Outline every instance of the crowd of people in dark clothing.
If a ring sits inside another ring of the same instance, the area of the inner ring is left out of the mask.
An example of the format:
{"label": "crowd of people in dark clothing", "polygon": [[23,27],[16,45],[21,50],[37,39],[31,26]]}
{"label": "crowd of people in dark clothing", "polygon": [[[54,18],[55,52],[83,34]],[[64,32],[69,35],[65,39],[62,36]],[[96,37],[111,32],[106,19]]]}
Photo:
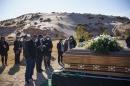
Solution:
{"label": "crowd of people in dark clothing", "polygon": [[[44,61],[44,66],[46,70],[51,68],[51,60],[52,56],[51,56],[53,45],[52,40],[50,36],[36,35],[27,35],[20,37],[16,37],[16,40],[14,42],[14,49],[13,47],[15,58],[14,56],[15,60],[15,65],[19,65],[20,63],[20,55],[23,49],[23,56],[25,59],[26,64],[25,79],[26,82],[29,83],[29,80],[32,80],[32,77],[35,65],[36,65],[36,70],[38,73],[42,73],[43,69],[42,68],[42,61]],[[64,39],[60,39],[58,43],[57,44],[58,57],[58,61],[59,65],[62,65],[63,67],[62,57],[63,59],[63,53],[68,50],[76,47],[77,44],[73,36],[70,36],[68,40],[67,38],[64,43],[63,40]],[[2,64],[3,66],[7,66],[8,53],[9,49],[9,45],[7,41],[6,42],[5,37],[1,37],[0,42],[0,52]],[[21,40],[22,38],[22,42]]]}

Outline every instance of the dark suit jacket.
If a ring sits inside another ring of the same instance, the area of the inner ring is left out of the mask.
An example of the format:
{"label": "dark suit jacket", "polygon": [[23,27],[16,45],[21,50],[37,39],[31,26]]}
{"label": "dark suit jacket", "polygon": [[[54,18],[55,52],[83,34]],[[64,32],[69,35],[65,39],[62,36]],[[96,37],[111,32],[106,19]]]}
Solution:
{"label": "dark suit jacket", "polygon": [[61,49],[63,48],[62,47],[65,47],[63,46],[62,45],[60,41],[57,45],[58,54],[59,53],[63,53],[65,51]]}
{"label": "dark suit jacket", "polygon": [[[7,53],[9,49],[9,44],[5,41],[0,41],[0,54],[3,55],[7,54]],[[5,44],[6,48],[4,46]]]}

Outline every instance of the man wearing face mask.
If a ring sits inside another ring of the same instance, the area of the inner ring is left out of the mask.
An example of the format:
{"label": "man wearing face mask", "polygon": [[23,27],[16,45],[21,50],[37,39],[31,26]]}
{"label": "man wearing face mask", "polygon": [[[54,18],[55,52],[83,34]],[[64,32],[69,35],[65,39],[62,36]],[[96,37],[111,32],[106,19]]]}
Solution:
{"label": "man wearing face mask", "polygon": [[32,36],[32,39],[30,36],[26,36],[28,37],[25,37],[26,41],[25,44],[25,54],[26,66],[25,79],[27,83],[30,83],[32,81],[32,77],[35,65],[36,53],[36,49],[35,40],[35,36]]}
{"label": "man wearing face mask", "polygon": [[13,48],[15,55],[15,64],[17,64],[15,65],[20,64],[20,56],[22,49],[22,42],[20,41],[20,37],[16,37],[16,40],[14,42],[14,48]]}
{"label": "man wearing face mask", "polygon": [[51,66],[51,55],[53,46],[51,38],[48,36],[46,37],[47,49],[47,67],[50,68]]}
{"label": "man wearing face mask", "polygon": [[36,69],[38,73],[41,73],[43,71],[42,67],[43,53],[43,36],[42,35],[38,35],[38,38],[36,44],[37,52],[36,65]]}

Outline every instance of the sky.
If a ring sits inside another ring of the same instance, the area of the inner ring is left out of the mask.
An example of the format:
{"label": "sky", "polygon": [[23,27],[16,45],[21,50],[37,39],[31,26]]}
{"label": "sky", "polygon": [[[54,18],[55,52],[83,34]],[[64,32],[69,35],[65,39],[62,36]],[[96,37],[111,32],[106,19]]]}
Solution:
{"label": "sky", "polygon": [[81,13],[87,13],[100,14],[109,15],[118,16],[122,16],[129,17],[130,19],[130,0],[0,0],[0,20],[3,20],[17,17],[24,14],[31,13],[41,12],[42,13],[61,12],[65,12],[72,13],[70,12]]}

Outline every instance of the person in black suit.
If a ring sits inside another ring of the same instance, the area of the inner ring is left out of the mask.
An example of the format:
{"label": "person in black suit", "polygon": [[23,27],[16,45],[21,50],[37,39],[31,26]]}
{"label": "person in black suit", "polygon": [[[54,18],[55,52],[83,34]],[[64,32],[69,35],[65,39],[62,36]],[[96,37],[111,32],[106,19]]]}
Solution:
{"label": "person in black suit", "polygon": [[15,55],[15,64],[20,64],[20,56],[22,49],[22,42],[21,42],[19,37],[16,37],[16,40],[14,42],[14,48],[13,48]]}
{"label": "person in black suit", "polygon": [[25,50],[24,48],[25,56],[26,66],[25,77],[25,81],[28,83],[33,80],[32,77],[34,70],[35,64],[36,54],[36,50],[35,39],[33,36],[32,38],[29,36],[25,37],[26,41],[25,42]]}
{"label": "person in black suit", "polygon": [[5,37],[1,37],[0,44],[0,51],[2,64],[3,66],[7,66],[8,53],[9,49],[9,44],[5,41]]}
{"label": "person in black suit", "polygon": [[69,40],[67,38],[64,43],[64,51],[65,53],[68,49],[69,45]]}
{"label": "person in black suit", "polygon": [[42,68],[43,54],[43,36],[41,35],[39,35],[36,43],[37,52],[36,65],[36,69],[38,73],[40,73],[44,70]]}
{"label": "person in black suit", "polygon": [[47,59],[46,63],[48,68],[52,67],[51,66],[51,55],[53,46],[51,38],[48,36],[46,38],[47,50],[47,56],[45,57],[47,57],[46,61]]}
{"label": "person in black suit", "polygon": [[62,60],[63,56],[64,48],[63,40],[61,38],[57,44],[58,56],[58,62],[60,66],[62,64]]}

